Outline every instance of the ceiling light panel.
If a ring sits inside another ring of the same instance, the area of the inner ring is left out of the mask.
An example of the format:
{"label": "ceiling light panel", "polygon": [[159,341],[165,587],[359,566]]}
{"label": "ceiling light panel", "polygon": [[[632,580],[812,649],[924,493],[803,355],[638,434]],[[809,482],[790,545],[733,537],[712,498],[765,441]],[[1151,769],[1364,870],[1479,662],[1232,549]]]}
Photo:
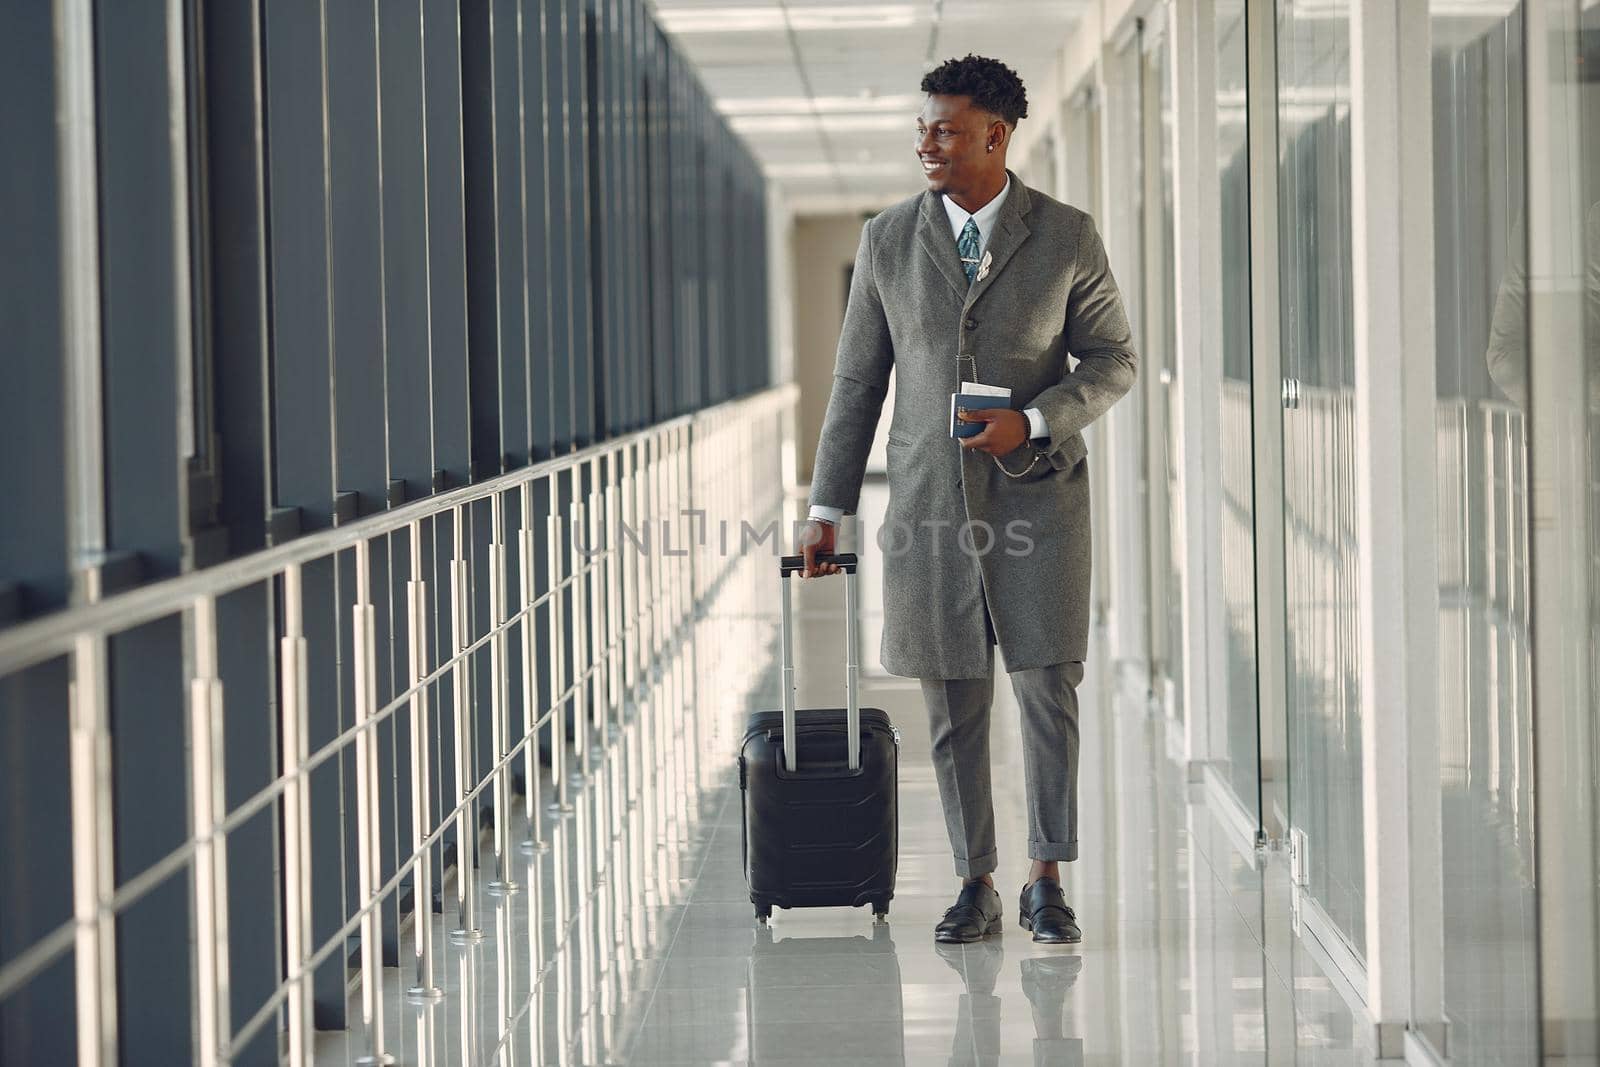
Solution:
{"label": "ceiling light panel", "polygon": [[816,116],[800,114],[786,115],[758,115],[729,117],[731,129],[740,134],[754,136],[784,134],[816,129],[818,125],[829,134],[849,132],[886,132],[900,130],[906,131],[908,144],[914,121],[908,116],[899,114],[829,115]]}
{"label": "ceiling light panel", "polygon": [[886,96],[864,95],[806,97],[802,95],[788,96],[739,96],[719,98],[716,103],[719,110],[726,116],[821,114],[894,113],[913,116],[924,100],[920,94],[907,93]]}
{"label": "ceiling light panel", "polygon": [[657,20],[667,32],[681,36],[770,31],[852,31],[909,27],[917,21],[918,9],[908,4],[869,5],[842,5],[796,4],[786,10],[777,6],[657,7]]}

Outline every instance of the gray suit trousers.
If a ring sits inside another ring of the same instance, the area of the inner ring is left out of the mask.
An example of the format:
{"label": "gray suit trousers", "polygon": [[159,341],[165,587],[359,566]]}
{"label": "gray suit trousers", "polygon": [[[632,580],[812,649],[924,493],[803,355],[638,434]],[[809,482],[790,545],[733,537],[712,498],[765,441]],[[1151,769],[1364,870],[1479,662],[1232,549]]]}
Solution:
{"label": "gray suit trousers", "polygon": [[[991,638],[986,675],[981,678],[920,680],[929,716],[933,763],[958,876],[970,879],[994,872],[997,862],[989,753],[989,730],[993,691],[993,646]],[[1009,678],[1021,709],[1025,784],[1029,827],[1029,857],[1042,860],[1072,861],[1077,859],[1077,785],[1080,745],[1077,688],[1084,676],[1084,662],[1073,661],[1011,672]]]}

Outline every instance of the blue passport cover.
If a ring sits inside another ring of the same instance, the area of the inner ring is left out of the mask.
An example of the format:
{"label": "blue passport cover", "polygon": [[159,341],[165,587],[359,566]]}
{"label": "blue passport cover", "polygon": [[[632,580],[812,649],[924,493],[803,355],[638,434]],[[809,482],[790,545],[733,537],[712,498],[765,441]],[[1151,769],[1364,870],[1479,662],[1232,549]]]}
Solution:
{"label": "blue passport cover", "polygon": [[978,435],[984,428],[985,424],[981,422],[963,422],[956,419],[957,408],[964,408],[971,411],[999,408],[1016,408],[1015,398],[980,394],[954,393],[952,397],[950,413],[950,436],[957,438],[964,438]]}

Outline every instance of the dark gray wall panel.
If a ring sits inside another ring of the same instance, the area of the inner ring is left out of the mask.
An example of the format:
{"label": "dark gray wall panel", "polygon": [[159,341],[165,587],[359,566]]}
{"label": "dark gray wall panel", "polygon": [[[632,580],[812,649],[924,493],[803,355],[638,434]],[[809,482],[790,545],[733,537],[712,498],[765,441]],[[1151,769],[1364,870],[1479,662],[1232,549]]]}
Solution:
{"label": "dark gray wall panel", "polygon": [[464,0],[461,18],[463,149],[466,214],[468,321],[472,463],[475,477],[486,477],[501,471],[503,457],[500,398],[498,250],[495,149],[495,90],[493,0]]}
{"label": "dark gray wall panel", "polygon": [[506,469],[527,464],[530,451],[527,336],[526,329],[527,310],[525,232],[523,216],[523,124],[521,114],[522,51],[517,0],[493,0],[495,200],[497,247],[499,357],[501,381],[501,446]]}
{"label": "dark gray wall panel", "polygon": [[349,2],[326,4],[329,172],[335,410],[336,491],[357,493],[361,514],[384,508],[388,489],[388,466],[385,433],[385,380],[382,209],[380,200],[376,25],[373,6]]}
{"label": "dark gray wall panel", "polygon": [[580,448],[595,440],[595,378],[593,368],[592,286],[589,265],[591,251],[586,108],[586,62],[584,0],[561,0],[565,23],[565,100],[564,151],[567,173],[567,200],[570,223],[567,278],[571,301],[571,358],[573,366],[574,444]]}
{"label": "dark gray wall panel", "polygon": [[[72,918],[68,681],[67,660],[62,657],[0,680],[0,768],[4,771],[5,801],[0,818],[0,855],[27,859],[0,863],[0,889],[7,903],[0,915],[0,961],[10,962],[26,948]],[[74,1028],[75,991],[72,953],[10,998],[0,1001],[0,1061],[7,1063],[67,1063],[76,1060]]]}
{"label": "dark gray wall panel", "polygon": [[567,30],[564,5],[558,0],[540,5],[545,86],[545,171],[547,195],[547,247],[552,383],[551,426],[554,452],[569,452],[574,439],[573,350],[573,326],[570,169],[567,135]]}
{"label": "dark gray wall panel", "polygon": [[172,159],[170,154],[165,12],[146,5],[110,4],[97,7],[97,88],[100,194],[101,276],[107,545],[141,554],[147,576],[176,574],[183,559],[179,465],[177,351],[190,322],[178,319]]}
{"label": "dark gray wall panel", "polygon": [[[225,799],[232,811],[268,784],[278,772],[276,676],[275,668],[276,633],[271,594],[265,584],[253,584],[217,600],[218,670],[223,689]],[[278,982],[281,967],[276,917],[278,895],[272,880],[262,874],[275,868],[279,838],[272,807],[227,835],[231,1009],[234,1022],[250,1018],[267,1000]],[[276,1048],[257,1041],[237,1063],[276,1064]]]}
{"label": "dark gray wall panel", "polygon": [[[109,547],[139,554],[145,577],[176,574],[182,565],[184,532],[179,424],[178,354],[192,325],[180,307],[180,255],[175,224],[187,178],[174,172],[169,136],[172,101],[167,65],[167,25],[163,9],[138,5],[100,5],[96,10],[96,48],[106,533]],[[172,618],[121,635],[111,641],[110,698],[116,821],[116,872],[119,885],[166,856],[189,837],[181,630]],[[175,878],[118,918],[118,995],[122,1060],[134,1064],[189,1059],[189,1026],[169,1005],[189,1000],[189,966],[171,946],[185,944],[190,922],[186,879]]]}
{"label": "dark gray wall panel", "polygon": [[524,221],[528,302],[527,323],[530,447],[535,461],[551,456],[555,440],[552,414],[553,358],[551,271],[549,242],[548,163],[549,150],[545,104],[546,88],[543,21],[538,0],[522,0],[521,101],[523,110],[524,182],[526,205]]}
{"label": "dark gray wall panel", "polygon": [[323,121],[321,20],[318,0],[275,0],[265,8],[266,89],[272,301],[275,504],[300,508],[306,529],[331,526],[333,501],[332,376],[329,329],[331,315]]}
{"label": "dark gray wall panel", "polygon": [[423,55],[427,141],[428,244],[434,464],[453,485],[466,481],[470,467],[464,214],[462,175],[462,107],[458,8],[454,0],[423,0]]}
{"label": "dark gray wall panel", "polygon": [[0,508],[0,585],[19,583],[25,612],[58,609],[67,599],[66,502],[61,451],[65,405],[61,352],[60,288],[59,215],[51,9],[46,4],[9,4],[0,10],[0,99],[0,144],[10,146],[0,161],[0,200],[9,205],[30,205],[29,210],[0,211],[0,335],[5,338],[4,368],[8,387],[0,391],[0,453],[13,459],[0,466],[0,489],[8,500],[28,500],[29,508]]}
{"label": "dark gray wall panel", "polygon": [[434,463],[431,397],[428,195],[421,4],[416,0],[396,0],[378,5],[381,106],[381,154],[384,309],[386,360],[389,479],[403,481],[407,498],[426,496],[431,490]]}
{"label": "dark gray wall panel", "polygon": [[212,370],[218,447],[219,521],[228,531],[230,553],[241,554],[263,547],[270,505],[270,406],[267,322],[268,291],[261,108],[257,95],[262,86],[261,51],[255,3],[210,6],[204,18],[204,155],[196,164],[205,168],[206,203],[203,229],[209,278],[204,320],[210,323],[210,335],[196,341],[205,345]]}
{"label": "dark gray wall panel", "polygon": [[[187,736],[187,687],[184,679],[181,622],[173,616],[126,632],[109,641],[109,706],[115,827],[115,873],[118,886],[143,872],[183,845],[189,835]],[[124,1063],[177,1063],[190,1059],[188,1017],[171,1009],[173,1003],[190,1003],[191,979],[187,952],[174,950],[188,943],[190,924],[190,880],[184,871],[117,918],[119,1039]]]}
{"label": "dark gray wall panel", "polygon": [[[340,646],[333,560],[318,560],[303,569],[304,632],[307,649],[307,749],[313,753],[340,733],[343,721],[338,664]],[[346,873],[343,865],[345,844],[341,812],[345,799],[341,791],[341,763],[332,759],[310,773],[310,792],[312,931],[313,945],[320,945],[343,925]],[[345,982],[348,968],[343,952],[336,952],[315,971],[313,982],[314,1021],[318,1029],[343,1029],[346,1023]]]}

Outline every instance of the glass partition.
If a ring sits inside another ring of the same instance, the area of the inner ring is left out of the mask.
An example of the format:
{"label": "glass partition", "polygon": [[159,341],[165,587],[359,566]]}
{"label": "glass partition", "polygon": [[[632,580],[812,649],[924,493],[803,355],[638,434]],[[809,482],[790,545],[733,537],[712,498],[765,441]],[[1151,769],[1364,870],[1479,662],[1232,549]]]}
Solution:
{"label": "glass partition", "polygon": [[1222,458],[1221,555],[1225,643],[1222,660],[1227,698],[1223,708],[1213,709],[1213,754],[1226,760],[1227,780],[1237,798],[1258,825],[1260,820],[1260,765],[1256,651],[1255,508],[1255,468],[1252,440],[1252,406],[1251,303],[1246,23],[1244,0],[1217,0],[1214,10],[1215,95],[1214,126],[1219,228],[1216,242],[1208,242],[1203,277],[1215,280],[1215,297],[1205,302],[1207,345],[1222,356],[1222,390],[1217,409]]}
{"label": "glass partition", "polygon": [[1600,734],[1595,728],[1595,696],[1600,690],[1600,357],[1600,4],[1593,0],[1526,0],[1527,269],[1510,271],[1497,294],[1493,335],[1495,382],[1512,395],[1524,383],[1528,415],[1532,581],[1533,671],[1537,855],[1541,1053],[1547,1060],[1560,1056],[1593,1058],[1600,1041],[1597,864],[1597,780]]}
{"label": "glass partition", "polygon": [[1350,48],[1351,0],[1284,0],[1278,6],[1280,307],[1285,390],[1284,435],[1284,512],[1291,844],[1305,902],[1301,912],[1326,949],[1365,956],[1365,911],[1359,637],[1356,584],[1359,553],[1354,476],[1354,371],[1351,236]]}
{"label": "glass partition", "polygon": [[1425,902],[1441,910],[1442,958],[1417,960],[1417,967],[1442,968],[1425,986],[1441,989],[1449,1055],[1454,1064],[1534,1063],[1537,1057],[1537,950],[1532,813],[1532,731],[1529,584],[1526,323],[1517,321],[1527,267],[1523,12],[1517,3],[1509,11],[1464,18],[1457,3],[1432,0],[1434,249],[1439,630],[1439,792],[1435,795],[1442,835],[1442,900]]}

